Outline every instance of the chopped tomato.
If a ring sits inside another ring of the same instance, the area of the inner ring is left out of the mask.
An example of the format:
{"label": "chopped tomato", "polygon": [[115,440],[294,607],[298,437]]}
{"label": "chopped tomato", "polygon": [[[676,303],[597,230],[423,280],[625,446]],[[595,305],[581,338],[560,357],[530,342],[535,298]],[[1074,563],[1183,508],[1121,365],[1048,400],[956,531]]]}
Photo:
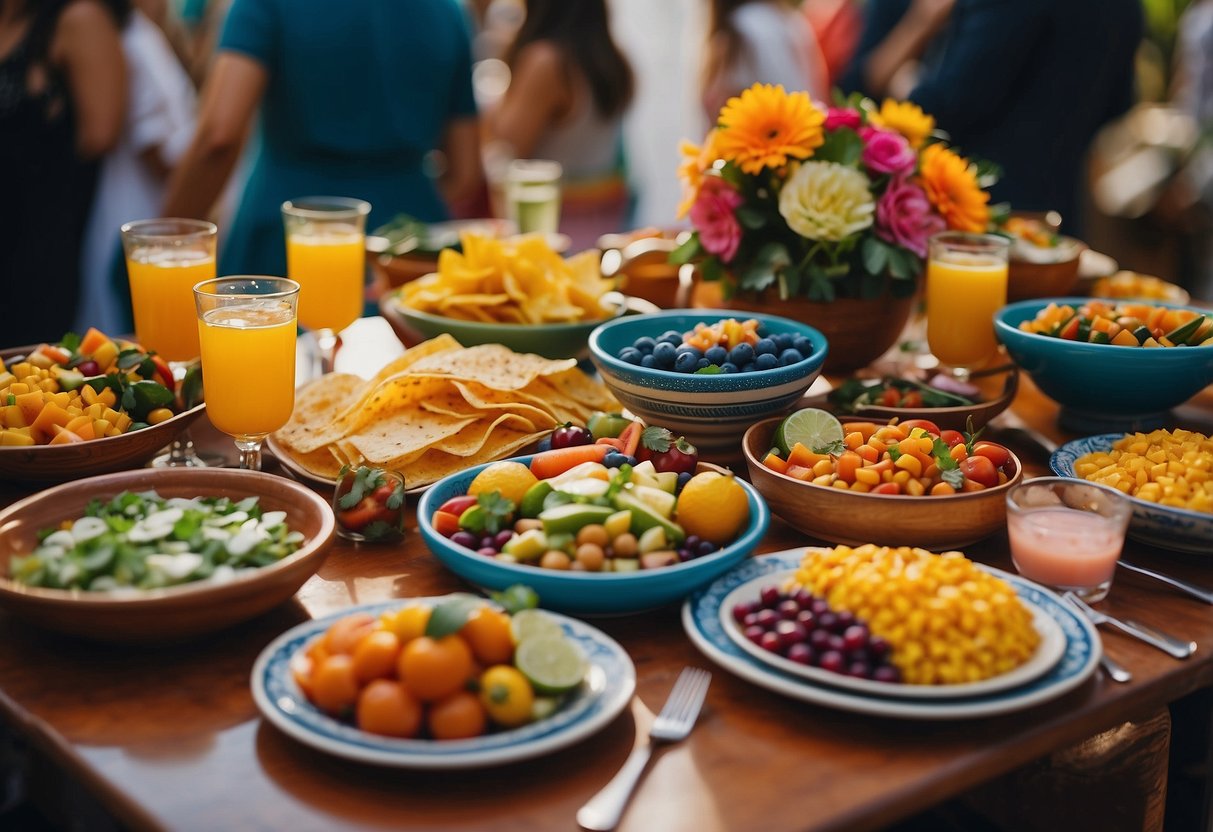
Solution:
{"label": "chopped tomato", "polygon": [[378,519],[388,523],[393,523],[397,513],[387,508],[368,495],[351,509],[343,510],[338,513],[338,518],[344,527],[353,531],[359,531]]}
{"label": "chopped tomato", "polygon": [[915,428],[920,428],[935,436],[940,435],[940,429],[934,422],[924,419],[912,419],[901,422],[900,426],[908,435],[911,430]]}
{"label": "chopped tomato", "polygon": [[444,511],[440,510],[435,511],[431,519],[431,523],[437,533],[445,537],[449,537],[460,530],[459,523],[459,515]]}
{"label": "chopped tomato", "polygon": [[438,511],[453,514],[458,517],[469,508],[477,503],[478,499],[476,495],[463,495],[465,496],[454,497],[446,501],[439,507]]}
{"label": "chopped tomato", "polygon": [[987,441],[981,441],[974,444],[973,454],[976,456],[982,456],[990,459],[996,467],[1001,468],[1009,462],[1011,457],[1009,450],[1001,445]]}
{"label": "chopped tomato", "polygon": [[939,433],[941,440],[950,448],[965,442],[964,436],[960,431],[952,430],[945,430]]}
{"label": "chopped tomato", "polygon": [[959,466],[966,479],[975,481],[985,487],[993,487],[998,485],[998,472],[993,462],[987,457],[974,454],[960,461]]}

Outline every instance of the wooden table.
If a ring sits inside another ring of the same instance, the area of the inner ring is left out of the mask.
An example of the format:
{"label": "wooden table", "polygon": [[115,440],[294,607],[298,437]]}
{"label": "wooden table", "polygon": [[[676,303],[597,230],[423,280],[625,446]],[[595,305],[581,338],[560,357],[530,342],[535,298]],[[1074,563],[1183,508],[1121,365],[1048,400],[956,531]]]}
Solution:
{"label": "wooden table", "polygon": [[[1118,634],[1104,634],[1108,653],[1134,672],[1132,684],[1116,685],[1100,674],[1059,700],[1011,716],[952,723],[902,722],[856,715],[794,702],[735,678],[700,655],[683,634],[677,609],[593,621],[627,648],[637,667],[638,702],[600,733],[574,748],[513,766],[469,772],[433,773],[372,768],[330,757],[292,741],[260,719],[249,691],[249,672],[259,651],[280,632],[308,618],[341,610],[349,604],[434,594],[467,588],[431,557],[414,530],[399,548],[359,547],[341,542],[293,602],[257,620],[197,643],[136,649],[91,644],[47,634],[0,613],[0,715],[61,767],[81,780],[122,823],[136,828],[282,830],[376,829],[559,830],[575,828],[574,812],[615,773],[684,665],[704,666],[715,673],[705,709],[690,739],[658,754],[622,822],[624,830],[781,830],[876,829],[971,789],[1030,761],[1119,724],[1147,716],[1190,693],[1213,686],[1213,609],[1143,579],[1119,573],[1107,610],[1159,625],[1202,646],[1193,658],[1181,662]],[[1129,542],[1134,560],[1211,585],[1213,573],[1198,557],[1171,554]],[[1027,382],[1013,407],[1017,418],[1057,440],[1056,407]],[[1178,411],[1182,423],[1213,430],[1213,390]],[[758,551],[773,551],[813,542],[777,521]],[[1008,568],[1005,534],[969,548],[969,555]],[[207,426],[197,432],[208,449],[226,450],[231,444]],[[1031,473],[1043,473],[1046,459],[1017,447]],[[3,505],[27,492],[19,483],[0,484]]]}

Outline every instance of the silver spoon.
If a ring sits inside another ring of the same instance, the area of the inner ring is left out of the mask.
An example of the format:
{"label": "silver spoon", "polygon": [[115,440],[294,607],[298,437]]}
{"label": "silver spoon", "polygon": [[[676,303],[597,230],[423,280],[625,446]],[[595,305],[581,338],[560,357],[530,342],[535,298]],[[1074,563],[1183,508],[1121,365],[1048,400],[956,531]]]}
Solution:
{"label": "silver spoon", "polygon": [[1147,576],[1176,588],[1189,595],[1202,601],[1207,604],[1213,605],[1213,591],[1209,590],[1174,577],[1121,560],[1116,564],[1129,571]]}

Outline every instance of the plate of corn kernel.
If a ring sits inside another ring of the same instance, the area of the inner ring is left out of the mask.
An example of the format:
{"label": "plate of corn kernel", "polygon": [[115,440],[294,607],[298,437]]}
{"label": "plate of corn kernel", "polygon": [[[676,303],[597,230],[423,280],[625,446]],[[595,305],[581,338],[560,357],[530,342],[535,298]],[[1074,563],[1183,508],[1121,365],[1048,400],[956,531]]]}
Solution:
{"label": "plate of corn kernel", "polygon": [[[1020,710],[1055,698],[1083,683],[1098,665],[1102,647],[1093,626],[1049,591],[1021,577],[969,561],[960,553],[933,554],[920,549],[870,546],[798,549],[752,558],[691,597],[682,610],[684,628],[701,652],[727,670],[760,686],[811,703],[874,715],[929,720],[975,718]],[[810,632],[804,639],[796,624]],[[757,629],[775,634],[766,639]]]}
{"label": "plate of corn kernel", "polygon": [[1102,434],[1068,442],[1053,453],[1049,465],[1058,475],[1110,485],[1129,496],[1133,509],[1128,534],[1136,539],[1162,548],[1207,555],[1213,552],[1213,438],[1194,431],[1161,429],[1150,432]]}

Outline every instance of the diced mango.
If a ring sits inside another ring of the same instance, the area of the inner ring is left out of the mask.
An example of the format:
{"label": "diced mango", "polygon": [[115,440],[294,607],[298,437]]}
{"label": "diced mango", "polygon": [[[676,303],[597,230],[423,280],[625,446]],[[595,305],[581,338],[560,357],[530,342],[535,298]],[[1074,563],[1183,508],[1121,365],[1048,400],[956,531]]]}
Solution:
{"label": "diced mango", "polygon": [[0,409],[0,427],[9,428],[18,428],[27,426],[28,422],[23,411],[19,405],[7,405]]}
{"label": "diced mango", "polygon": [[35,436],[53,437],[56,432],[54,427],[64,427],[70,420],[68,413],[56,403],[52,401],[46,403],[37,417],[31,424]]}
{"label": "diced mango", "polygon": [[16,395],[15,400],[16,406],[20,408],[24,415],[24,423],[27,425],[32,425],[44,407],[44,400],[42,391],[36,391],[23,393]]}
{"label": "diced mango", "polygon": [[14,430],[4,430],[0,432],[0,446],[7,446],[11,447],[22,446],[32,446],[36,443],[31,435],[19,433]]}
{"label": "diced mango", "polygon": [[53,445],[83,443],[83,439],[74,433],[60,426],[56,425],[54,427],[57,431],[55,435],[48,444]]}

